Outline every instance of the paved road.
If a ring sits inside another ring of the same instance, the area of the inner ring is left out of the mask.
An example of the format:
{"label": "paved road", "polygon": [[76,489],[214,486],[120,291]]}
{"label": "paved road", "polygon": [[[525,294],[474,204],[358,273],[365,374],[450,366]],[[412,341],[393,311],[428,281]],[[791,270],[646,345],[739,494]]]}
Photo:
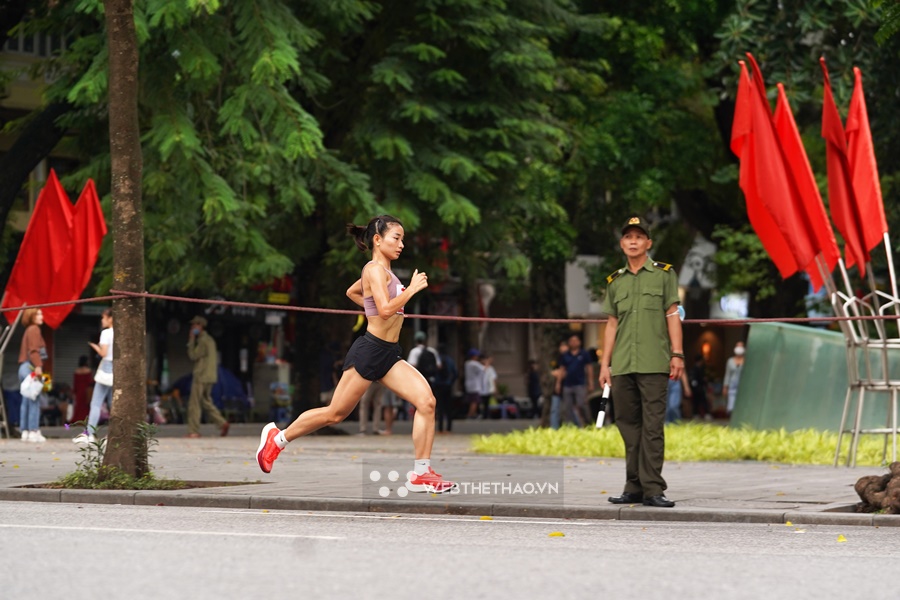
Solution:
{"label": "paved road", "polygon": [[890,578],[900,554],[900,537],[893,528],[746,524],[681,523],[505,518],[486,520],[473,516],[343,513],[23,502],[0,502],[0,552],[4,558],[2,597],[7,600],[42,598],[90,599],[99,598],[218,600],[273,597],[326,598],[596,598],[619,597],[670,600],[702,595],[709,598],[815,600],[892,597]]}

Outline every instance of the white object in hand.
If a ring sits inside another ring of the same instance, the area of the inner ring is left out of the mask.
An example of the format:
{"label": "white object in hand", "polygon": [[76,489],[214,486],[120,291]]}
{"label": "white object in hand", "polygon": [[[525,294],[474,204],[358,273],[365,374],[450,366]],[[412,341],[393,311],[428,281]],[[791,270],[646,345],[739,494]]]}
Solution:
{"label": "white object in hand", "polygon": [[[596,424],[596,428],[602,428],[605,420],[605,410],[600,410],[598,413]],[[602,398],[605,400],[609,398],[611,389],[609,384],[604,384],[604,388],[602,394]],[[603,405],[605,409],[605,402]]]}

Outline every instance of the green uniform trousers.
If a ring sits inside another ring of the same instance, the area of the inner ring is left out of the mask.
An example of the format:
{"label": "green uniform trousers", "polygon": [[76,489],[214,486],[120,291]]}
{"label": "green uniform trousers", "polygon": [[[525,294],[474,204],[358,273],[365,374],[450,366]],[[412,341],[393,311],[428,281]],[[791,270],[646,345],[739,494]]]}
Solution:
{"label": "green uniform trousers", "polygon": [[200,433],[201,409],[215,425],[221,427],[226,421],[212,401],[211,393],[214,383],[199,383],[194,381],[191,387],[191,391],[188,404],[187,416],[189,433]]}
{"label": "green uniform trousers", "polygon": [[667,486],[662,474],[665,450],[664,425],[667,397],[668,375],[660,373],[646,374],[633,373],[612,377],[611,393],[614,405],[616,423],[624,442],[626,454],[626,481],[624,492],[649,497],[663,494]]}

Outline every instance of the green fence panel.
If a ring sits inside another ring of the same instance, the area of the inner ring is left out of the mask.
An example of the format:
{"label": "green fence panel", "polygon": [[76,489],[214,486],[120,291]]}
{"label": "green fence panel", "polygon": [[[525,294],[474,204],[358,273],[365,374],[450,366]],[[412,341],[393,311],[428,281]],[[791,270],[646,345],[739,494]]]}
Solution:
{"label": "green fence panel", "polygon": [[[790,324],[763,323],[751,325],[747,343],[746,358],[731,423],[736,426],[747,425],[757,429],[781,429],[794,430],[810,428],[823,431],[838,431],[848,387],[846,343],[843,334]],[[866,392],[863,415],[863,428],[883,427],[888,424],[889,392]],[[876,377],[882,373],[879,353],[870,351],[869,357]],[[900,357],[896,353],[890,356],[889,371],[896,372],[900,367]],[[855,396],[847,426],[851,427],[856,408]],[[865,372],[861,354],[859,355],[860,372]]]}

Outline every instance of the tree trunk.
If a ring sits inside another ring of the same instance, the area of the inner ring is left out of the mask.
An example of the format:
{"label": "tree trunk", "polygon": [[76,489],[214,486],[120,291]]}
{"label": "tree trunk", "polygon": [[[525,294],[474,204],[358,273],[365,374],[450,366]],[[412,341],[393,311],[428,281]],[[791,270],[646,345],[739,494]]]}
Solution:
{"label": "tree trunk", "polygon": [[[140,144],[138,116],[138,48],[133,17],[133,0],[105,0],[109,56],[109,114],[114,247],[114,289],[138,292],[144,291],[144,276],[142,196],[142,156]],[[139,435],[139,424],[146,422],[145,300],[141,298],[127,298],[114,301],[113,311],[115,320],[113,409],[110,418],[105,465],[118,467],[126,473],[138,477],[148,474],[147,439]]]}

